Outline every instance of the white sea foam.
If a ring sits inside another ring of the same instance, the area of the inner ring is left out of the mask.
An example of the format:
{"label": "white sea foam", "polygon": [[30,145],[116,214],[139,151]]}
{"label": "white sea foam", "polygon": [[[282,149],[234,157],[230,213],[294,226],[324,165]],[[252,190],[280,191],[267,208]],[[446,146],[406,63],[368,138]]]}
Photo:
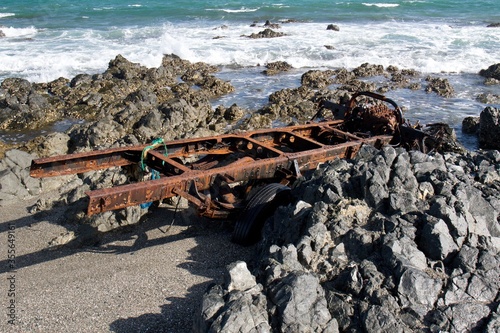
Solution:
{"label": "white sea foam", "polygon": [[[244,36],[262,30],[262,28],[252,28],[248,24],[230,25],[224,30],[191,23],[100,31],[88,30],[73,30],[52,35],[44,31],[38,32],[34,27],[22,29],[2,28],[7,37],[27,37],[23,39],[0,39],[0,61],[3,75],[20,75],[34,81],[50,81],[60,76],[71,77],[79,73],[96,73],[105,70],[110,60],[119,54],[134,62],[150,67],[159,66],[163,54],[175,54],[190,61],[203,61],[214,65],[251,66],[277,61],[286,61],[296,68],[354,68],[364,63],[380,64],[384,66],[395,65],[401,68],[411,68],[426,73],[455,72],[475,73],[499,61],[494,51],[500,48],[500,30],[473,26],[453,27],[447,25],[394,22],[370,25],[368,34],[367,27],[352,23],[340,24],[340,31],[328,31],[323,23],[302,23],[283,25],[281,31],[288,36],[269,39],[250,39]],[[331,45],[334,49],[327,49],[324,45]]]}
{"label": "white sea foam", "polygon": [[93,10],[96,11],[110,10],[114,10],[115,8],[111,6],[106,6],[102,7],[94,7]]}
{"label": "white sea foam", "polygon": [[13,13],[0,13],[0,18],[8,17],[13,16],[15,16],[15,14]]}
{"label": "white sea foam", "polygon": [[384,3],[364,3],[362,4],[369,7],[373,6],[381,8],[387,8],[398,7],[399,5],[400,4]]}
{"label": "white sea foam", "polygon": [[207,11],[222,11],[228,13],[238,13],[251,12],[255,12],[259,10],[261,8],[250,8],[242,7],[239,9],[207,9]]}
{"label": "white sea foam", "polygon": [[5,35],[5,37],[12,38],[22,38],[20,37],[29,38],[34,36],[37,34],[37,30],[35,27],[21,28],[5,27],[1,27],[0,29]]}

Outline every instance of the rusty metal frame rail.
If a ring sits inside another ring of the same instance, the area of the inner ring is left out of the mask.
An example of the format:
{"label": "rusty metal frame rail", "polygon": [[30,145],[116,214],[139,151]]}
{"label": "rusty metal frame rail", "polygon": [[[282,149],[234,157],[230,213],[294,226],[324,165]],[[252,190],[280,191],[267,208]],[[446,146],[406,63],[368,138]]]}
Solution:
{"label": "rusty metal frame rail", "polygon": [[193,139],[176,140],[146,151],[147,145],[110,149],[37,159],[32,162],[31,177],[47,177],[73,174],[114,167],[137,164],[142,160],[149,168],[159,171],[161,178],[151,180],[96,190],[87,192],[89,199],[87,214],[90,215],[164,199],[179,195],[183,196],[206,212],[206,216],[217,217],[217,212],[204,206],[210,204],[191,194],[194,187],[194,192],[208,190],[219,176],[236,183],[241,181],[275,179],[290,170],[304,171],[316,168],[318,164],[337,158],[352,158],[363,144],[370,144],[379,147],[390,142],[394,136],[384,135],[362,138],[341,130],[343,120],[335,120],[318,123],[301,125],[280,128],[251,131],[239,134],[224,135]]}

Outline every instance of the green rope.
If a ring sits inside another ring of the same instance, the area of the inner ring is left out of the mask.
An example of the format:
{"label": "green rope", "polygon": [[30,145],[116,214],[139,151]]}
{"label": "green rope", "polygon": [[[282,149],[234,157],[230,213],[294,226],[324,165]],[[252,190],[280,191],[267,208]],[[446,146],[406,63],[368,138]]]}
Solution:
{"label": "green rope", "polygon": [[158,148],[159,147],[163,144],[165,151],[164,155],[167,156],[168,156],[167,148],[163,138],[158,138],[154,140],[153,140],[151,145],[145,147],[142,152],[141,154],[141,158],[140,165],[142,171],[145,171],[146,165],[144,164],[144,160],[149,150]]}
{"label": "green rope", "polygon": [[[163,145],[165,150],[164,155],[164,156],[168,156],[168,153],[166,145],[162,137],[157,139],[153,140],[151,145],[145,147],[142,152],[141,154],[140,167],[143,173],[145,172],[147,166],[144,162],[145,159],[149,150],[155,149]],[[161,178],[160,177],[160,173],[156,170],[151,168],[151,178],[152,180]],[[152,204],[152,202],[146,202],[148,203],[144,203],[140,204],[140,207],[144,209],[149,208]]]}

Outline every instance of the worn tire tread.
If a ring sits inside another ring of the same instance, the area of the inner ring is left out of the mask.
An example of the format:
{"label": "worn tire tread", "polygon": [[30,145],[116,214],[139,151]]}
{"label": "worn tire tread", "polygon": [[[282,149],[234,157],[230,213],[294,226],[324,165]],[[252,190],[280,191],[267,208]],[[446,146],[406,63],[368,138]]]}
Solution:
{"label": "worn tire tread", "polygon": [[241,213],[241,218],[236,222],[232,238],[233,242],[243,245],[250,245],[256,242],[260,237],[261,225],[267,217],[268,210],[273,208],[273,201],[283,195],[289,195],[290,191],[290,188],[279,183],[272,183],[266,185],[257,191],[249,200],[245,208]]}

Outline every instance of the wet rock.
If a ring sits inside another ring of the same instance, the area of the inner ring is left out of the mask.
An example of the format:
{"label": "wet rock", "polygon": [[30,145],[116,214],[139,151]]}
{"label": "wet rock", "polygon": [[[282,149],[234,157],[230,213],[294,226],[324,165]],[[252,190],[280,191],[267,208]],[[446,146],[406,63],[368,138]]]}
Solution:
{"label": "wet rock", "polygon": [[306,86],[312,88],[324,88],[330,85],[334,82],[332,78],[333,73],[334,72],[330,71],[310,70],[302,75],[301,80],[301,85]]}
{"label": "wet rock", "polygon": [[272,93],[269,97],[269,104],[257,111],[262,115],[266,115],[275,119],[280,119],[280,121],[288,123],[292,122],[294,118],[300,121],[304,121],[310,119],[317,111],[317,104],[313,101],[315,98],[315,91],[303,85],[298,88],[292,89],[285,89]]}
{"label": "wet rock", "polygon": [[245,111],[241,108],[239,107],[235,104],[233,104],[233,105],[226,109],[224,113],[224,118],[229,121],[234,121],[240,119],[245,115]]}
{"label": "wet rock", "polygon": [[266,27],[270,29],[280,29],[281,27],[280,25],[276,23],[272,23],[268,20],[267,20],[264,25],[264,27]]}
{"label": "wet rock", "polygon": [[492,78],[486,78],[484,82],[485,85],[488,86],[498,85],[500,84],[500,80]]}
{"label": "wet rock", "polygon": [[477,96],[476,99],[478,101],[485,104],[500,104],[500,95],[493,94],[489,93],[484,93]]}
{"label": "wet rock", "polygon": [[269,117],[268,115],[256,114],[252,114],[248,120],[242,127],[242,129],[247,130],[249,130],[261,128],[271,128],[272,126],[272,122],[274,117]]}
{"label": "wet rock", "polygon": [[253,33],[250,35],[246,37],[254,39],[267,38],[273,38],[286,36],[286,34],[282,32],[276,32],[269,28],[266,28],[266,29],[258,33]]}
{"label": "wet rock", "polygon": [[[67,117],[95,122],[84,124],[73,129],[71,137],[70,151],[86,150],[91,141],[98,145],[108,146],[118,143],[123,137],[132,133],[132,128],[137,127],[137,122],[147,113],[157,109],[161,109],[163,104],[177,98],[184,99],[194,108],[199,108],[208,114],[210,107],[209,98],[222,95],[234,91],[232,85],[211,75],[218,70],[215,67],[201,63],[191,63],[173,55],[165,55],[159,68],[147,68],[131,62],[119,55],[111,61],[105,73],[92,75],[84,74],[77,75],[71,80],[60,78],[49,83],[33,84],[21,79],[7,79],[3,81],[0,96],[0,128],[39,128],[60,119]],[[117,135],[109,138],[101,137],[105,130]],[[161,133],[163,130],[152,130],[153,134]],[[142,137],[141,140],[149,140],[149,137]],[[192,125],[197,126],[200,122],[196,122]],[[190,128],[185,131],[191,132]]]}
{"label": "wet rock", "polygon": [[365,63],[358,67],[354,69],[353,68],[353,73],[358,77],[369,77],[373,76],[382,75],[384,74],[384,70],[383,66],[379,65],[376,65]]}
{"label": "wet rock", "polygon": [[266,68],[267,68],[263,73],[266,75],[274,75],[279,74],[279,73],[288,71],[293,68],[291,65],[283,61],[276,61],[278,62],[274,62],[266,64]]}
{"label": "wet rock", "polygon": [[489,66],[487,69],[484,69],[480,70],[479,75],[480,75],[486,78],[492,78],[498,80],[500,80],[500,63]]}
{"label": "wet rock", "polygon": [[346,84],[350,82],[356,78],[355,74],[354,73],[343,68],[335,71],[334,70],[335,78],[335,83],[344,84]]}
{"label": "wet rock", "polygon": [[329,24],[326,29],[327,30],[340,31],[340,29],[337,25],[333,24]]}
{"label": "wet rock", "polygon": [[479,117],[466,117],[462,122],[462,129],[463,133],[470,134],[478,134],[479,131],[480,121]]}
{"label": "wet rock", "polygon": [[487,27],[493,28],[498,27],[500,27],[500,23],[490,23],[492,24],[488,24]]}
{"label": "wet rock", "polygon": [[208,109],[204,108],[200,109],[192,106],[185,99],[175,99],[161,105],[159,111],[164,114],[165,120],[164,124],[162,127],[171,129],[171,131],[185,133],[189,131],[190,129],[198,127],[207,117]]}
{"label": "wet rock", "polygon": [[479,134],[479,143],[482,148],[496,149],[500,149],[500,113],[499,109],[491,107],[487,107],[482,111],[480,115]]}
{"label": "wet rock", "polygon": [[426,93],[434,92],[438,94],[440,96],[447,98],[454,96],[455,92],[453,87],[451,85],[447,79],[427,77],[426,80],[428,83],[425,89]]}
{"label": "wet rock", "polygon": [[465,153],[466,151],[465,147],[457,140],[457,137],[454,129],[452,129],[449,125],[442,123],[435,123],[433,124],[427,124],[423,129],[423,131],[431,136],[432,143],[430,145],[434,151],[442,152],[450,152]]}
{"label": "wet rock", "polygon": [[118,79],[124,80],[128,80],[142,76],[142,72],[146,69],[137,63],[133,63],[124,58],[122,55],[119,55],[109,62],[108,70],[103,75],[110,75]]}
{"label": "wet rock", "polygon": [[24,79],[14,78],[7,78],[2,82],[1,87],[3,92],[0,96],[0,129],[9,130],[34,129],[44,126],[58,119],[61,115],[60,110],[53,109],[47,94],[39,91],[28,81]]}

